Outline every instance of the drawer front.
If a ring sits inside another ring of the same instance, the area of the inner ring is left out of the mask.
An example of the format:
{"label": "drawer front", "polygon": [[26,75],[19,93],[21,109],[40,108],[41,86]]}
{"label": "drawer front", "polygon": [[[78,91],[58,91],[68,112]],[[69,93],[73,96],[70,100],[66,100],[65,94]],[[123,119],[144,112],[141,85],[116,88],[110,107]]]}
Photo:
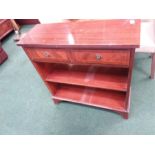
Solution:
{"label": "drawer front", "polygon": [[75,62],[80,63],[99,64],[112,65],[129,66],[130,56],[130,51],[128,50],[72,50],[72,54],[74,58]]}
{"label": "drawer front", "polygon": [[13,28],[12,24],[10,20],[7,20],[1,24],[0,27],[0,36],[4,35],[6,33],[11,30],[13,30]]}
{"label": "drawer front", "polygon": [[53,49],[37,48],[24,48],[26,52],[30,58],[30,59],[38,61],[53,62],[67,62],[69,61],[68,58],[67,50],[61,49]]}

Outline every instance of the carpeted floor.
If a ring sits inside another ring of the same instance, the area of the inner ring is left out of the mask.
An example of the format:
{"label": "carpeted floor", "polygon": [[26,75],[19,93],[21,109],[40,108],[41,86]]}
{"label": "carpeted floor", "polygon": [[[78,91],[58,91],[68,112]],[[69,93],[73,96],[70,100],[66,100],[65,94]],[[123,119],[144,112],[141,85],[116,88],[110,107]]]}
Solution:
{"label": "carpeted floor", "polygon": [[[41,79],[23,51],[22,48],[17,46],[13,40],[13,33],[2,42],[3,47],[8,54],[9,58],[4,64],[0,65],[0,134],[80,134],[84,135],[93,134],[155,134],[155,80],[149,80],[150,66],[150,60],[147,54],[136,54],[132,82],[131,108],[130,112],[130,116],[128,120],[124,120],[120,115],[109,111],[90,107],[63,102],[57,106],[52,102],[50,94]],[[34,26],[31,25],[22,27],[22,32],[25,32]]]}

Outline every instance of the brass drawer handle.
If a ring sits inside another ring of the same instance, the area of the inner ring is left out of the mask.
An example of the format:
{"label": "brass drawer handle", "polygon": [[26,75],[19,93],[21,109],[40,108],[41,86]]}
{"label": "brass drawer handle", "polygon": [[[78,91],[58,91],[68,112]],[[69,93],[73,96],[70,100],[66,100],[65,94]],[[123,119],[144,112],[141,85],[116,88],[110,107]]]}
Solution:
{"label": "brass drawer handle", "polygon": [[101,60],[102,58],[102,56],[98,54],[96,54],[96,60]]}
{"label": "brass drawer handle", "polygon": [[50,57],[50,54],[48,52],[44,52],[44,56],[46,57]]}

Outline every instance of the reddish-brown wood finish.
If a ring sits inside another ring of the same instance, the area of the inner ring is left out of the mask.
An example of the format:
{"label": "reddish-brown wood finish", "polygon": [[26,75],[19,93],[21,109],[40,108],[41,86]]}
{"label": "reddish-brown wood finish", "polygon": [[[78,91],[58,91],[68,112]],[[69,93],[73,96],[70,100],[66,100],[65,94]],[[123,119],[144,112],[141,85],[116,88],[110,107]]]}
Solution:
{"label": "reddish-brown wood finish", "polygon": [[49,68],[53,69],[48,73],[46,78],[45,79],[46,81],[51,82],[60,83],[64,83],[68,84],[85,86],[89,87],[100,88],[122,91],[127,91],[127,83],[128,71],[127,69],[115,68],[100,67],[90,66],[82,66],[72,65],[48,64],[50,65]]}
{"label": "reddish-brown wood finish", "polygon": [[54,103],[59,103],[63,100],[93,106],[112,110],[119,113],[123,118],[127,119],[128,117],[130,105],[130,92],[132,72],[135,48],[139,47],[140,37],[140,20],[131,21],[129,20],[94,20],[90,21],[82,21],[70,22],[55,24],[43,24],[37,25],[21,39],[18,45],[21,45],[32,62],[34,66],[42,78],[49,90],[53,94]]}
{"label": "reddish-brown wood finish", "polygon": [[37,19],[15,19],[16,22],[20,25],[25,25],[36,24],[40,24],[39,20]]}
{"label": "reddish-brown wood finish", "polygon": [[32,60],[36,61],[45,62],[45,61],[50,62],[68,62],[69,64],[69,58],[68,60],[67,51],[69,50],[61,49],[48,49],[40,48],[42,49],[36,48],[26,48],[24,49],[28,52],[27,53]]}
{"label": "reddish-brown wood finish", "polygon": [[135,20],[134,24],[129,20],[94,20],[92,21],[82,21],[61,23],[45,24],[39,24],[34,27],[30,32],[28,32],[26,36],[20,40],[18,44],[20,45],[27,46],[32,46],[57,48],[59,47],[64,48],[62,47],[69,48],[102,48],[100,49],[107,48],[129,48],[133,47],[134,48],[139,47],[140,41],[140,20]]}
{"label": "reddish-brown wood finish", "polygon": [[128,68],[129,64],[130,52],[129,50],[72,50],[72,54],[74,59],[79,63],[83,63],[96,64],[103,64],[116,65],[127,66]]}
{"label": "reddish-brown wood finish", "polygon": [[134,62],[134,58],[135,50],[133,49],[131,49],[130,59],[130,63],[128,77],[128,84],[127,89],[126,102],[129,104],[126,104],[126,108],[129,114],[130,106],[130,102],[129,101],[130,99],[131,85],[132,71]]}
{"label": "reddish-brown wood finish", "polygon": [[2,64],[8,57],[7,53],[5,52],[1,46],[0,44],[0,64]]}
{"label": "reddish-brown wood finish", "polygon": [[4,38],[6,35],[12,31],[13,31],[13,27],[11,21],[8,19],[0,19],[0,40]]}
{"label": "reddish-brown wood finish", "polygon": [[57,89],[56,93],[54,95],[53,93],[53,98],[56,99],[60,100],[64,100],[83,104],[103,108],[115,110],[125,112],[125,93],[121,92],[107,90],[88,88],[90,87],[85,87],[66,85],[60,85]]}
{"label": "reddish-brown wood finish", "polygon": [[46,62],[65,63],[84,64],[88,64],[101,65],[99,64],[106,65],[124,67],[129,67],[130,54],[130,50],[81,50],[59,49],[41,48],[28,48],[26,47],[25,49],[27,53],[27,54],[33,61],[42,62]]}

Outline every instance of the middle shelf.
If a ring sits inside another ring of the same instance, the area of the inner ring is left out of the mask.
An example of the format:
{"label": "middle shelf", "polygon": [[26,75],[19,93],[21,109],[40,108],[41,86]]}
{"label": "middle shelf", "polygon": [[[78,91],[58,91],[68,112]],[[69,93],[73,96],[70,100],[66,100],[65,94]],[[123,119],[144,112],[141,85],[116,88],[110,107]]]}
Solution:
{"label": "middle shelf", "polygon": [[[83,86],[91,87],[96,88],[100,88],[113,90],[122,91],[126,92],[127,90],[128,74],[128,70],[124,68],[110,68],[98,66],[86,66],[74,65],[54,64],[47,64],[45,68],[50,68],[50,71],[47,71],[45,81],[50,82],[59,83],[76,85]],[[50,67],[47,65],[51,65]]]}

